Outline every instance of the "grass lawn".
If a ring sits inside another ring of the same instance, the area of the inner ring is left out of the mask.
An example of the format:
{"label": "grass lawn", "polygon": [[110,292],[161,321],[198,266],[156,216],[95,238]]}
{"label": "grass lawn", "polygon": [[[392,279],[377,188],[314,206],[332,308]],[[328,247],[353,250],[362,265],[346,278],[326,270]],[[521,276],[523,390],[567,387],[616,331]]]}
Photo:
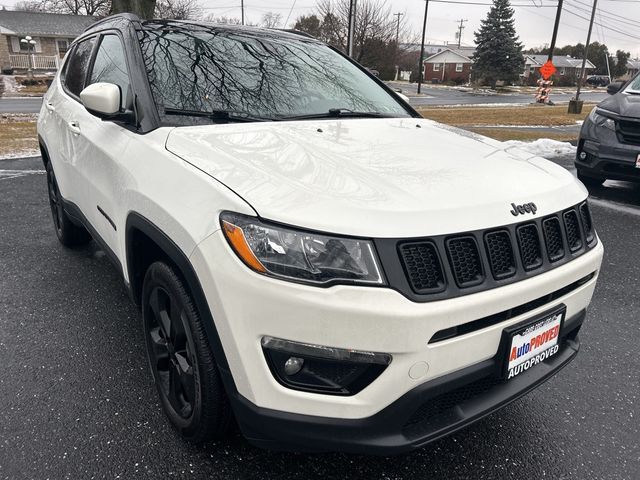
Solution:
{"label": "grass lawn", "polygon": [[529,130],[502,128],[473,128],[465,127],[465,129],[472,131],[481,135],[489,137],[499,141],[517,140],[522,141],[533,141],[544,138],[567,142],[577,139],[577,133],[559,131],[557,132],[551,132],[546,130],[539,132],[533,130]]}
{"label": "grass lawn", "polygon": [[546,106],[541,105],[490,107],[421,107],[417,110],[425,117],[439,122],[461,127],[491,125],[512,125],[516,126],[531,125],[559,126],[566,125],[573,125],[586,118],[595,104],[585,104],[581,115],[571,115],[567,113],[567,105]]}
{"label": "grass lawn", "polygon": [[27,115],[23,116],[13,115],[11,116],[0,116],[0,157],[7,155],[15,155],[22,152],[31,153],[38,148],[36,133],[36,125],[34,116]]}

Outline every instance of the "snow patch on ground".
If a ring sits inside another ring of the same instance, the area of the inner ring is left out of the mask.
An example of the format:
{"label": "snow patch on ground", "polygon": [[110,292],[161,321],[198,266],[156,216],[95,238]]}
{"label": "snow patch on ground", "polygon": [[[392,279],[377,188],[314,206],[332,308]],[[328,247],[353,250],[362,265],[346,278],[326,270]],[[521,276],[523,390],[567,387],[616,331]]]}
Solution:
{"label": "snow patch on ground", "polygon": [[6,75],[2,76],[3,86],[4,93],[16,93],[24,87],[17,83],[14,76]]}
{"label": "snow patch on ground", "polygon": [[517,148],[541,157],[550,158],[565,155],[575,154],[577,148],[568,142],[563,142],[550,139],[542,138],[531,142],[515,141],[515,140],[503,142],[506,148]]}
{"label": "snow patch on ground", "polygon": [[36,148],[31,148],[29,149],[23,149],[14,151],[10,153],[4,154],[0,154],[0,161],[5,160],[21,158],[40,157],[40,150]]}

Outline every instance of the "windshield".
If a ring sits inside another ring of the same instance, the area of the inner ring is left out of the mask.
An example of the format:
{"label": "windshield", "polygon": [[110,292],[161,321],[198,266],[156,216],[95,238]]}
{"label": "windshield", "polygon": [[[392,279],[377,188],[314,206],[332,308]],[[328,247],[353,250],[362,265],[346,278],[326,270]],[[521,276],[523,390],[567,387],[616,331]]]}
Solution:
{"label": "windshield", "polygon": [[635,77],[625,89],[624,91],[627,93],[640,94],[640,75]]}
{"label": "windshield", "polygon": [[[351,111],[351,116],[357,116],[357,112],[376,113],[382,116],[401,117],[411,116],[398,101],[352,63],[325,45],[303,37],[298,38],[259,30],[246,31],[185,24],[147,22],[140,40],[146,69],[152,92],[164,122],[190,124],[208,122],[218,119],[221,112],[243,115],[258,120],[277,120],[289,117],[327,114],[331,110]],[[194,114],[219,112],[217,116],[209,117]]]}

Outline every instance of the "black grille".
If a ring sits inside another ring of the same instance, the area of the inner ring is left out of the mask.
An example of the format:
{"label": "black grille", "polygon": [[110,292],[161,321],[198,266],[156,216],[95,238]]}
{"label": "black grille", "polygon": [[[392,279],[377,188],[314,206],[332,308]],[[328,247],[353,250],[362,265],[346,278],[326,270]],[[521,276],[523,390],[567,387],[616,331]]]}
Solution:
{"label": "black grille", "polygon": [[405,270],[412,288],[417,293],[429,293],[443,290],[445,285],[443,271],[437,250],[434,244],[430,242],[423,242],[419,243],[412,243],[402,244],[400,247],[401,256]]}
{"label": "black grille", "polygon": [[482,283],[484,276],[483,268],[475,238],[470,236],[449,239],[447,242],[447,248],[453,272],[457,285],[461,288],[470,287]]}
{"label": "black grille", "polygon": [[555,262],[563,258],[565,254],[564,242],[563,241],[561,225],[557,217],[554,216],[546,219],[542,222],[544,233],[545,243],[547,250],[549,261]]}
{"label": "black grille", "polygon": [[419,436],[423,430],[427,430],[431,427],[430,423],[458,405],[475,398],[485,393],[505,381],[494,377],[486,377],[430,399],[417,409],[407,421],[403,428],[403,433],[411,438]]}
{"label": "black grille", "polygon": [[433,301],[465,295],[495,288],[529,278],[565,264],[594,247],[598,242],[587,202],[583,202],[573,207],[542,218],[530,217],[523,223],[510,224],[496,228],[413,239],[374,239],[375,245],[390,286],[412,300],[418,302]]}
{"label": "black grille", "polygon": [[568,245],[571,252],[574,252],[582,248],[582,240],[578,218],[575,210],[569,210],[563,214],[567,238]]}
{"label": "black grille", "polygon": [[513,276],[516,272],[516,265],[510,236],[508,230],[501,230],[486,234],[485,239],[485,243],[492,273],[496,280],[501,280]]}
{"label": "black grille", "polygon": [[623,142],[637,145],[640,144],[640,122],[631,120],[618,120],[617,122],[618,132]]}
{"label": "black grille", "polygon": [[591,244],[595,237],[592,220],[589,208],[587,203],[585,201],[579,208],[583,226],[585,232],[587,244]]}
{"label": "black grille", "polygon": [[542,266],[542,255],[540,242],[537,225],[533,224],[529,224],[525,225],[522,225],[517,228],[518,244],[520,249],[520,253],[524,268],[528,271],[533,270]]}

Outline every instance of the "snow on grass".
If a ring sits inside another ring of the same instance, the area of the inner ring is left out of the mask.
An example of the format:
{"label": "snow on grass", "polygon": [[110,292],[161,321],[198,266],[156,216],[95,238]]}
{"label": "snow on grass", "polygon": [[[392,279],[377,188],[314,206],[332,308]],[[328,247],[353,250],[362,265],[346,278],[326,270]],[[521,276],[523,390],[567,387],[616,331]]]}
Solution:
{"label": "snow on grass", "polygon": [[2,76],[3,85],[3,89],[5,93],[16,93],[24,87],[17,83],[14,76],[4,75],[6,76]]}
{"label": "snow on grass", "polygon": [[37,148],[27,148],[23,149],[18,149],[13,151],[9,153],[0,153],[0,161],[5,160],[23,158],[37,157],[40,156],[40,150]]}
{"label": "snow on grass", "polygon": [[504,142],[506,148],[516,148],[544,158],[551,158],[566,155],[574,155],[577,148],[568,142],[563,142],[546,138],[542,138],[531,142],[526,142],[513,140]]}

